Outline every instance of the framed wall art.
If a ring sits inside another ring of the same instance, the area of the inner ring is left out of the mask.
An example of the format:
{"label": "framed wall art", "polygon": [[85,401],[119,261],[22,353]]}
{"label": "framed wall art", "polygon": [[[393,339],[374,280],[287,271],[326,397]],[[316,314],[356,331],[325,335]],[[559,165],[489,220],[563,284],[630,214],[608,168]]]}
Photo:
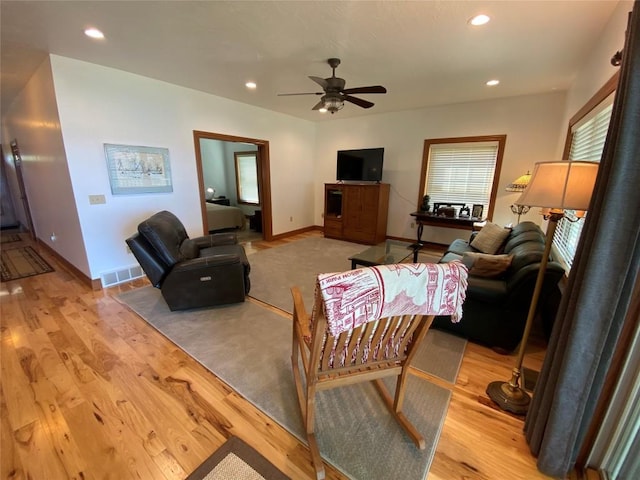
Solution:
{"label": "framed wall art", "polygon": [[112,194],[117,195],[155,193],[173,192],[169,156],[169,150],[164,148],[109,144],[104,144],[105,153]]}

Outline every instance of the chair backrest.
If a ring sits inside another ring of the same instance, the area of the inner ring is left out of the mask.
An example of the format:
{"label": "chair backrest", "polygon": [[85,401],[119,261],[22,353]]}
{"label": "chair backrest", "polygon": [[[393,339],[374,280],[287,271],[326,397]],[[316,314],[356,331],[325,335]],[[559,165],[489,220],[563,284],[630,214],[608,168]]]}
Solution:
{"label": "chair backrest", "polygon": [[366,364],[370,367],[384,365],[394,366],[411,359],[413,345],[417,345],[426,333],[435,315],[450,315],[454,323],[461,319],[467,284],[467,268],[460,261],[442,264],[403,264],[375,266],[338,273],[318,275],[314,306],[311,321],[311,362],[318,366],[318,376],[335,374],[339,370],[357,369]]}
{"label": "chair backrest", "polygon": [[126,243],[149,279],[154,287],[160,288],[164,279],[171,269],[161,259],[156,253],[155,249],[149,244],[142,235],[137,233],[126,239]]}
{"label": "chair backrest", "polygon": [[157,255],[167,266],[172,267],[178,262],[183,260],[180,248],[185,239],[189,238],[185,228],[181,221],[172,213],[165,210],[157,213],[142,222],[138,226],[138,231],[152,247],[155,251]]}

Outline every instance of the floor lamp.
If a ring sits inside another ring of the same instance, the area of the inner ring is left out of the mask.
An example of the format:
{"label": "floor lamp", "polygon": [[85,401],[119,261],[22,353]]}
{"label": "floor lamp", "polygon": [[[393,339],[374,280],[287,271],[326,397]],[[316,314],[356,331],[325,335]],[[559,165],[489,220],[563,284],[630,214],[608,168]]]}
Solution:
{"label": "floor lamp", "polygon": [[515,366],[512,371],[511,379],[507,382],[498,381],[490,382],[485,393],[502,409],[520,415],[526,414],[531,398],[520,385],[521,370],[527,342],[535,316],[537,305],[542,288],[552,242],[557,222],[565,216],[565,210],[575,210],[573,217],[581,218],[588,208],[598,170],[598,163],[578,161],[560,161],[536,163],[530,182],[516,203],[518,205],[525,205],[531,207],[542,207],[542,216],[549,221],[546,234],[545,249],[541,260],[536,282]]}
{"label": "floor lamp", "polygon": [[[512,192],[523,192],[526,188],[530,181],[531,177],[531,174],[528,170],[527,173],[519,177],[506,187],[505,191]],[[521,215],[527,214],[531,206],[524,205],[514,204],[510,206],[512,213],[517,214],[518,216],[518,223],[520,223],[520,219]]]}

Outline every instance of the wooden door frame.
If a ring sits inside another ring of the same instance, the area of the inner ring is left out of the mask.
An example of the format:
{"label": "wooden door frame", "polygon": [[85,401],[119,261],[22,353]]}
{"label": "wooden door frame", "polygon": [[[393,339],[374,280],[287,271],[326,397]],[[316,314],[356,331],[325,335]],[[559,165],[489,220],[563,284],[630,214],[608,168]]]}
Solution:
{"label": "wooden door frame", "polygon": [[17,182],[20,192],[19,192],[27,222],[27,227],[29,231],[31,239],[35,241],[37,236],[35,230],[31,213],[25,185],[22,167],[22,160],[20,151],[16,138],[10,142],[10,144],[14,162]]}
{"label": "wooden door frame", "polygon": [[257,147],[258,176],[260,199],[262,214],[262,231],[264,240],[269,241],[273,240],[272,219],[272,210],[270,180],[269,143],[267,140],[249,138],[209,132],[194,130],[193,133],[200,198],[201,209],[203,225],[203,232],[206,234],[206,195],[204,182],[200,144],[200,139],[206,139],[238,143],[250,143]]}

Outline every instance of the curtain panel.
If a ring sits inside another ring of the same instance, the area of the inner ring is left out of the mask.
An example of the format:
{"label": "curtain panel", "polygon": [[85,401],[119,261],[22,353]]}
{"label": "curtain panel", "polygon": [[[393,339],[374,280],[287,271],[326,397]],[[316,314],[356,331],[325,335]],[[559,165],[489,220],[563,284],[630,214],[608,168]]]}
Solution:
{"label": "curtain panel", "polygon": [[640,267],[640,103],[640,3],[635,1],[628,25],[618,88],[598,176],[582,235],[563,299],[559,309],[545,360],[525,423],[525,433],[532,453],[538,456],[538,469],[549,476],[564,477],[574,466],[601,395],[605,381],[625,320],[632,321],[629,310]]}

